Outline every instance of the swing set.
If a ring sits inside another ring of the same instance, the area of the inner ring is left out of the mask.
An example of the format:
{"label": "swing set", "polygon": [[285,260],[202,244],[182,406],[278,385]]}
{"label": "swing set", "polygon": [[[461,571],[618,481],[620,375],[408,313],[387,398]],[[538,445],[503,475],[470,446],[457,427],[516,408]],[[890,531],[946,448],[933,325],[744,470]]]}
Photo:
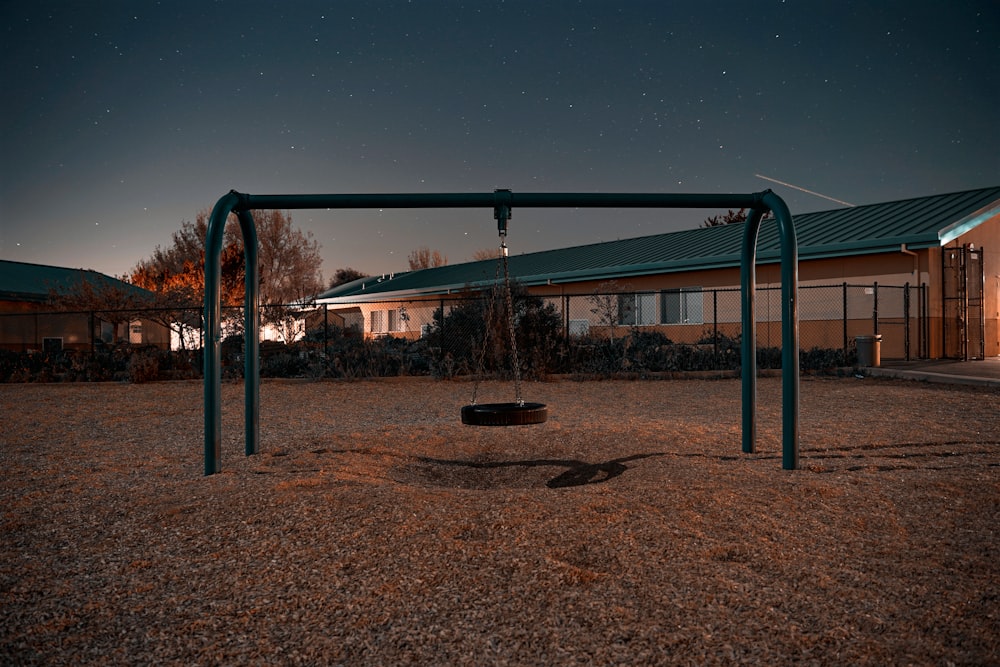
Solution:
{"label": "swing set", "polygon": [[[748,194],[571,193],[517,193],[501,188],[492,193],[446,194],[342,194],[316,195],[253,195],[231,191],[218,200],[210,216],[206,238],[205,275],[204,420],[204,450],[205,476],[221,472],[221,257],[224,227],[231,213],[236,215],[244,241],[245,275],[244,333],[245,455],[259,453],[259,293],[258,242],[251,210],[282,209],[419,208],[493,208],[500,238],[496,283],[487,305],[492,312],[495,291],[502,285],[505,302],[515,390],[514,402],[477,404],[478,374],[470,404],[461,408],[461,423],[474,426],[513,426],[545,423],[549,411],[544,404],[525,402],[522,395],[508,263],[507,226],[513,206],[528,207],[683,208],[748,209],[741,250],[742,388],[742,452],[756,452],[756,319],[754,305],[757,238],[761,222],[768,210],[776,217],[781,245],[782,381],[782,468],[797,470],[799,454],[799,333],[797,303],[798,268],[796,239],[792,218],[784,201],[770,190]],[[487,330],[480,358],[480,368],[487,348],[491,316],[487,318]]]}

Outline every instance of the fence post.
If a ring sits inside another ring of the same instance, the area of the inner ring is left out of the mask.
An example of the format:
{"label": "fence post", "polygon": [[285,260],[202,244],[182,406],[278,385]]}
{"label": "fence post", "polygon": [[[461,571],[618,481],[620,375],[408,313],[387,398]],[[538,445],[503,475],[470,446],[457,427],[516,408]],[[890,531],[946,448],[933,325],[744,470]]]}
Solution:
{"label": "fence post", "polygon": [[849,348],[848,333],[848,285],[846,281],[842,283],[842,311],[843,315],[842,319],[843,339],[843,350],[846,357]]}
{"label": "fence post", "polygon": [[324,303],[323,306],[323,316],[324,320],[323,333],[323,355],[324,363],[329,353],[328,330],[328,304]]}
{"label": "fence post", "polygon": [[904,285],[903,298],[904,320],[904,350],[905,358],[908,362],[911,358],[910,351],[910,285],[907,281]]}
{"label": "fence post", "polygon": [[713,354],[717,367],[719,363],[718,337],[718,289],[713,289]]}
{"label": "fence post", "polygon": [[569,340],[569,313],[570,295],[564,293],[563,298],[563,315],[564,335],[564,339]]}
{"label": "fence post", "polygon": [[438,328],[439,332],[439,365],[443,367],[445,359],[445,300],[442,296],[440,300],[440,319]]}
{"label": "fence post", "polygon": [[872,314],[873,324],[873,334],[878,336],[879,330],[878,307],[878,285],[877,281],[873,283],[873,310]]}
{"label": "fence post", "polygon": [[920,349],[921,358],[930,358],[929,346],[930,334],[929,311],[927,288],[926,283],[921,283],[919,290],[919,304],[918,309],[922,311],[921,322],[919,329],[922,340],[921,351]]}
{"label": "fence post", "polygon": [[916,325],[917,343],[917,358],[924,358],[924,346],[923,329],[924,323],[923,302],[923,298],[921,286],[916,286],[917,306],[917,321]]}

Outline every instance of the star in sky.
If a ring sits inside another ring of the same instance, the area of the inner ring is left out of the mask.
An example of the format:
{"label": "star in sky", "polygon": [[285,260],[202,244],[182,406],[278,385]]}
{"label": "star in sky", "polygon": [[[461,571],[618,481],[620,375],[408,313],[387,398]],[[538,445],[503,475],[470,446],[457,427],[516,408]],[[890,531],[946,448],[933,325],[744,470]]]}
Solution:
{"label": "star in sky", "polygon": [[[231,188],[254,193],[351,192],[487,192],[500,186],[525,191],[749,192],[772,188],[787,200],[793,213],[837,206],[829,200],[758,177],[762,175],[846,202],[867,203],[994,185],[1000,171],[995,115],[1000,95],[1000,4],[983,0],[943,6],[912,2],[742,3],[569,1],[294,2],[109,0],[99,3],[5,3],[0,9],[5,32],[0,49],[5,100],[2,145],[0,257],[123,274]],[[373,274],[403,269],[408,251],[426,244],[458,262],[495,243],[491,211],[298,211],[291,217],[322,243],[326,276],[347,265]],[[715,211],[540,211],[514,211],[509,242],[515,253],[695,227]]]}

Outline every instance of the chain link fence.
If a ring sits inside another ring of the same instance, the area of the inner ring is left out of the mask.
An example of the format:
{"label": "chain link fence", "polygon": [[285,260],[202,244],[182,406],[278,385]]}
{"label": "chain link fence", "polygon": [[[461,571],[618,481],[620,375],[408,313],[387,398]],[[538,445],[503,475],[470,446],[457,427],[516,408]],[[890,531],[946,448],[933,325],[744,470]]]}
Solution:
{"label": "chain link fence", "polygon": [[[691,289],[536,296],[514,284],[510,301],[500,288],[484,294],[306,308],[264,306],[260,373],[265,377],[326,377],[355,378],[404,375],[512,377],[515,346],[521,377],[537,378],[552,374],[603,375],[740,368],[741,304],[740,289]],[[61,380],[142,380],[201,377],[202,315],[201,305],[183,309],[110,312],[0,313],[0,381]],[[883,358],[908,359],[927,356],[927,286],[840,283],[800,286],[798,303],[802,369],[822,370],[854,364],[856,336],[881,334]],[[781,287],[757,289],[755,304],[758,365],[762,368],[779,368],[781,347]],[[223,308],[223,373],[232,378],[243,374],[243,308]]]}

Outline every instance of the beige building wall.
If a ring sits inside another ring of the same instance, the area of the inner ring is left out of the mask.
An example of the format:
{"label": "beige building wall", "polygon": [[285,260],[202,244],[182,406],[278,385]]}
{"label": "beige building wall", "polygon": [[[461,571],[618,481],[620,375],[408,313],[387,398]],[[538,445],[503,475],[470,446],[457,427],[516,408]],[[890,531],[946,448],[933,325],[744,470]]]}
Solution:
{"label": "beige building wall", "polygon": [[[99,320],[92,321],[88,313],[65,313],[51,312],[46,306],[35,303],[6,301],[0,303],[0,348],[16,351],[42,351],[48,343],[55,343],[57,348],[72,350],[89,351],[95,343],[91,328],[92,324],[104,330]],[[166,326],[147,320],[139,320],[126,324],[121,324],[116,334],[117,340],[137,344],[155,345],[162,349],[169,349],[170,333]]]}
{"label": "beige building wall", "polygon": [[[878,292],[881,305],[899,310],[902,291],[888,288],[910,285],[910,329],[901,322],[879,320],[884,358],[903,358],[907,335],[912,357],[923,349],[931,359],[943,356],[942,249],[938,248],[911,250],[903,245],[884,253],[851,255],[802,261],[798,265],[800,337],[804,345],[837,348],[858,336],[873,334],[874,283],[888,287]],[[640,295],[635,302],[650,305],[664,290],[713,289],[737,290],[740,284],[740,270],[734,267],[602,280],[581,281],[531,286],[530,293],[553,300],[562,311],[567,296],[611,291]],[[984,265],[983,308],[985,319],[985,356],[1000,356],[1000,216],[996,216],[957,238],[948,245],[974,246],[982,252]],[[441,297],[428,297],[421,301],[393,301],[359,305],[366,336],[394,335],[419,338],[423,326],[431,324],[434,310],[440,306]],[[756,301],[758,345],[781,344],[780,263],[774,262],[756,266],[757,301]],[[669,330],[669,337],[677,342],[694,342],[705,335],[705,326],[699,323],[662,325],[650,321],[639,326]],[[571,332],[576,325],[600,332],[602,324],[587,308],[578,306],[565,316]],[[810,292],[809,287],[845,284],[873,293],[852,294],[845,329],[842,298],[836,298],[836,290]],[[739,332],[740,310],[727,303],[727,311],[719,313],[719,332],[729,336]],[[927,326],[918,331],[917,314],[924,314]],[[926,299],[920,304],[918,287],[926,285]],[[711,313],[708,303],[702,303],[703,314]],[[400,318],[400,308],[409,318]],[[572,297],[574,305],[582,297]]]}

